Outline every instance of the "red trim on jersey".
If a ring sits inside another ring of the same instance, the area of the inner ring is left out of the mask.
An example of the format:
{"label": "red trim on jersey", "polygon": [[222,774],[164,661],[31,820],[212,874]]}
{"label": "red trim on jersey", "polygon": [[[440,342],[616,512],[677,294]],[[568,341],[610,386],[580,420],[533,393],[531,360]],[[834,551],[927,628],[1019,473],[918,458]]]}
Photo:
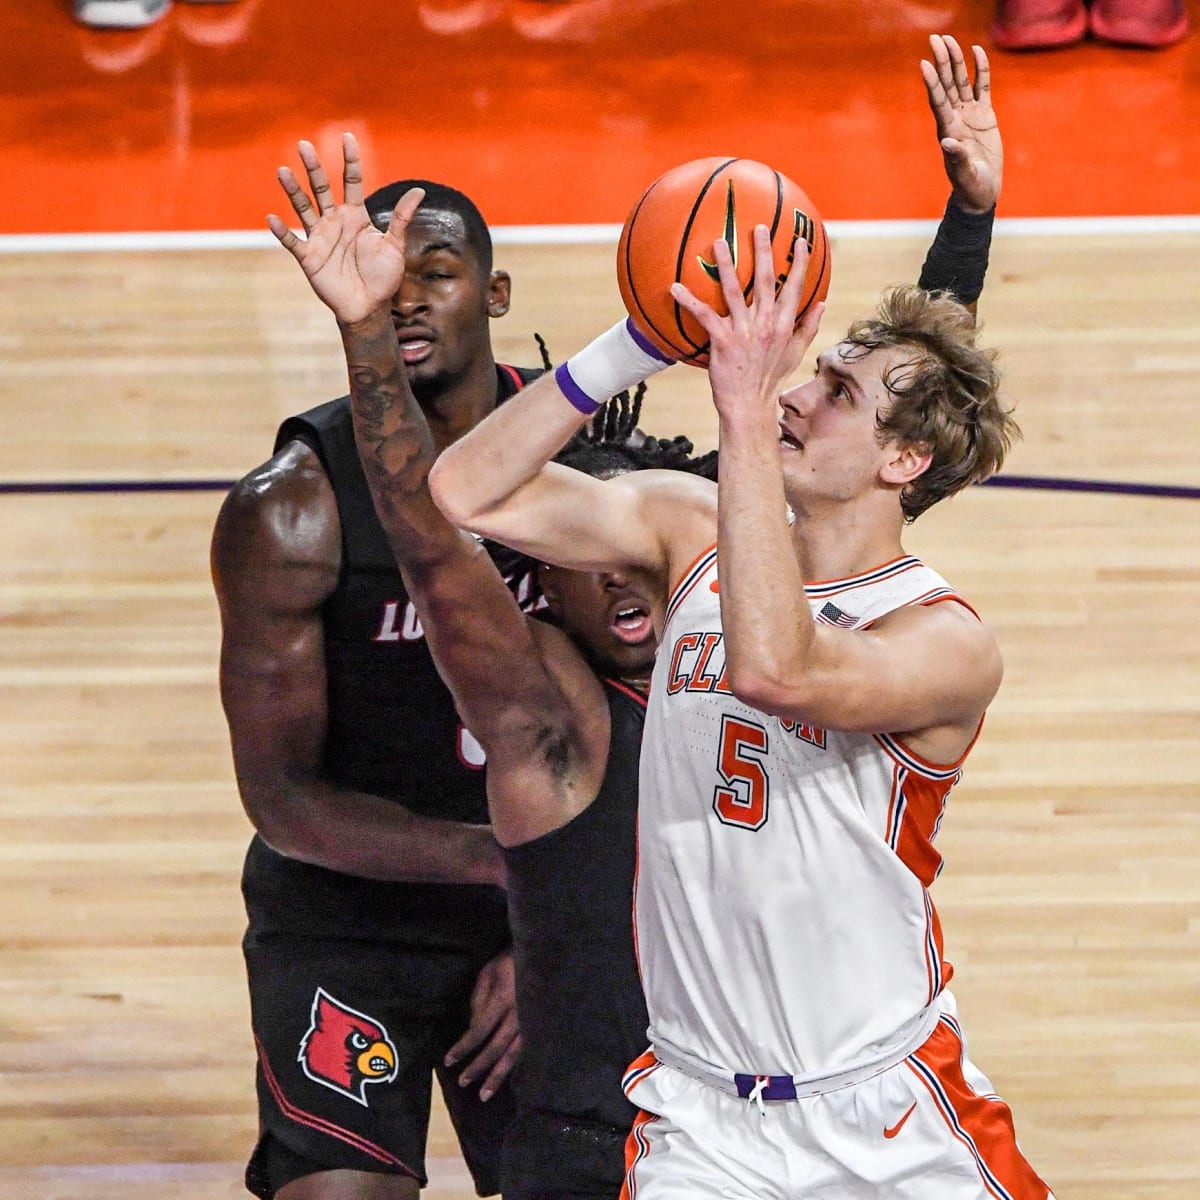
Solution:
{"label": "red trim on jersey", "polygon": [[875,739],[893,760],[929,779],[944,781],[953,777],[954,783],[961,774],[961,768],[980,736],[986,715],[981,715],[972,738],[965,749],[953,762],[945,764],[936,763],[918,754],[896,735],[880,734],[873,735]]}
{"label": "red trim on jersey", "polygon": [[627,1095],[632,1088],[650,1073],[657,1069],[661,1065],[652,1049],[647,1049],[632,1061],[626,1069],[622,1079],[622,1089]]}
{"label": "red trim on jersey", "polygon": [[284,1094],[282,1087],[272,1069],[261,1042],[255,1037],[258,1058],[267,1084],[282,1113],[290,1120],[343,1142],[384,1164],[398,1168],[415,1179],[421,1178],[418,1173],[397,1157],[382,1147],[345,1128],[296,1106]]}
{"label": "red trim on jersey", "polygon": [[644,1132],[644,1126],[658,1119],[656,1115],[643,1111],[638,1112],[626,1142],[625,1153],[626,1172],[618,1200],[635,1200],[637,1192],[637,1184],[633,1176],[636,1165],[650,1153],[650,1146]]}
{"label": "red trim on jersey", "polygon": [[507,373],[514,384],[517,391],[522,390],[525,384],[516,368],[508,364],[499,363],[495,365]]}
{"label": "red trim on jersey", "polygon": [[609,677],[605,677],[605,682],[612,687],[639,703],[643,709],[647,707],[647,697],[628,685],[618,680]]}
{"label": "red trim on jersey", "polygon": [[904,554],[868,570],[852,576],[827,580],[805,581],[805,588],[814,590],[831,589],[838,591],[851,590],[906,571],[925,564],[913,556]]}
{"label": "red trim on jersey", "polygon": [[976,609],[956,592],[938,594],[932,599],[918,598],[912,601],[907,602],[906,606],[920,606],[929,607],[942,602],[951,601],[959,604],[970,612],[978,619],[982,621]]}
{"label": "red trim on jersey", "polygon": [[[669,625],[674,613],[707,572],[710,566],[704,561],[716,551],[715,541],[695,557],[683,573],[675,587],[669,591],[665,608],[664,626],[663,631],[664,637],[660,639],[660,647],[665,640],[666,627]],[[700,569],[703,562],[705,567]]]}
{"label": "red trim on jersey", "polygon": [[870,630],[881,620],[906,607],[931,607],[936,604],[948,601],[957,603],[968,610],[977,619],[982,621],[977,610],[956,592],[939,588],[913,600],[907,601],[899,607],[872,619],[857,628],[861,630]]}
{"label": "red trim on jersey", "polygon": [[1050,1190],[1021,1153],[1017,1143],[1010,1110],[998,1096],[976,1093],[966,1079],[963,1066],[965,1051],[960,1035],[949,1020],[942,1018],[929,1038],[905,1063],[933,1098],[938,1114],[945,1122],[954,1138],[969,1150],[976,1162],[986,1191],[999,1200],[1049,1200]]}
{"label": "red trim on jersey", "polygon": [[949,781],[931,780],[902,768],[894,777],[895,794],[892,803],[901,807],[889,815],[896,823],[888,842],[899,858],[926,888],[930,887],[941,869],[943,859],[933,844],[949,795],[958,776]]}

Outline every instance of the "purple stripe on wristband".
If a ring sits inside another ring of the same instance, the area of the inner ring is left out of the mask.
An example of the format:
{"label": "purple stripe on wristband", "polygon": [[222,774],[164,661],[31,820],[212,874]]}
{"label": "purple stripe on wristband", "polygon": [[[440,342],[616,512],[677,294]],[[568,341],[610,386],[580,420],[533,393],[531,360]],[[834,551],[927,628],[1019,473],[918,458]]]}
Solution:
{"label": "purple stripe on wristband", "polygon": [[676,361],[663,353],[660,349],[650,342],[642,332],[636,327],[631,318],[627,318],[625,323],[627,331],[634,342],[644,353],[665,364],[672,364]]}
{"label": "purple stripe on wristband", "polygon": [[571,404],[579,411],[585,415],[591,416],[600,406],[600,402],[593,399],[582,390],[570,375],[568,364],[563,362],[555,370],[555,382]]}

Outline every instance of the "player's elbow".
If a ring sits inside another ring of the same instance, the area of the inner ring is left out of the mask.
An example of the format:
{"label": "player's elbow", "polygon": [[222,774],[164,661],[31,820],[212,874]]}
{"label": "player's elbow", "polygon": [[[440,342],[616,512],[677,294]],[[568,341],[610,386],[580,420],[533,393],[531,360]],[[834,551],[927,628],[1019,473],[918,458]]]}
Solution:
{"label": "player's elbow", "polygon": [[737,699],[761,712],[775,714],[793,706],[796,699],[794,683],[790,682],[787,673],[779,669],[779,664],[755,662],[727,665],[726,681],[732,693]]}
{"label": "player's elbow", "polygon": [[297,823],[288,821],[288,813],[292,807],[288,801],[285,788],[267,785],[238,772],[238,786],[244,812],[259,836],[278,852],[292,856],[286,844],[289,840],[289,827],[294,837]]}
{"label": "player's elbow", "polygon": [[475,500],[465,482],[463,472],[454,460],[453,446],[442,453],[432,466],[428,478],[428,486],[434,503],[451,524],[461,529],[471,529],[482,514],[483,509]]}
{"label": "player's elbow", "polygon": [[276,852],[287,857],[307,861],[320,861],[323,857],[324,842],[328,840],[328,831],[310,817],[310,806],[305,804],[301,788],[286,781],[261,779],[238,773],[239,791],[246,816],[262,840]]}

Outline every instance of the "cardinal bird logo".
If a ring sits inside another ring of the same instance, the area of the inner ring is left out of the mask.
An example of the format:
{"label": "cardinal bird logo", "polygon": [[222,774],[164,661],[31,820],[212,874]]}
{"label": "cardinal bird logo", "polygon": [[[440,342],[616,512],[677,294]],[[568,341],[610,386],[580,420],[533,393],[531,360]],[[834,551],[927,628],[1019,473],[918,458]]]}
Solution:
{"label": "cardinal bird logo", "polygon": [[367,1106],[365,1091],[367,1084],[389,1083],[397,1077],[398,1069],[396,1049],[384,1027],[372,1018],[341,1003],[319,987],[313,998],[310,1027],[302,1039],[297,1058],[309,1078]]}

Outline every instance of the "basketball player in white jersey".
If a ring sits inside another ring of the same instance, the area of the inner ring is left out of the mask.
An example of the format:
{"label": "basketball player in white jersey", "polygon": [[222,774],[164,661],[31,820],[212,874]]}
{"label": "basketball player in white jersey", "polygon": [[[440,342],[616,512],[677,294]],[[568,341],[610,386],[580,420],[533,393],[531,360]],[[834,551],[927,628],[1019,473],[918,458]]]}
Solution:
{"label": "basketball player in white jersey", "polygon": [[929,889],[942,864],[933,839],[1003,673],[997,644],[971,608],[940,575],[903,551],[902,528],[933,503],[996,471],[1017,428],[1000,401],[993,354],[977,346],[973,317],[956,301],[909,287],[887,293],[878,311],[817,358],[813,378],[781,392],[818,331],[819,308],[795,324],[805,253],[776,297],[767,229],[757,228],[753,302],[745,303],[724,241],[713,247],[730,316],[721,317],[677,284],[674,295],[711,337],[710,386],[719,421],[720,487],[653,471],[602,483],[547,462],[598,398],[663,365],[633,327],[619,325],[509,402],[441,456],[430,483],[452,521],[564,566],[593,570],[633,565],[652,574],[667,601],[650,695],[642,763],[635,921],[652,1048],[629,1068],[625,1089],[642,1111],[629,1140],[626,1194],[639,1200],[830,1197],[839,1200],[1045,1200],[1052,1195],[1018,1149],[1009,1110],[966,1056]]}
{"label": "basketball player in white jersey", "polygon": [[[953,301],[904,287],[818,359],[814,378],[779,395],[780,386],[817,330],[811,313],[792,340],[798,272],[775,300],[769,283],[743,304],[723,242],[717,245],[733,316],[722,319],[682,292],[679,297],[712,336],[710,377],[720,428],[720,489],[647,472],[631,482],[574,481],[551,465],[528,471],[575,427],[573,377],[597,368],[588,354],[618,357],[604,338],[514,400],[521,405],[444,454],[434,472],[434,493],[453,520],[552,561],[593,571],[625,562],[654,573],[668,602],[651,689],[642,759],[635,925],[652,1049],[629,1069],[626,1091],[642,1111],[630,1139],[627,1190],[637,1200],[834,1197],[838,1200],[1047,1200],[1051,1193],[1019,1152],[1008,1109],[967,1058],[950,992],[939,924],[927,891],[942,864],[933,842],[949,796],[1002,676],[995,640],[944,579],[902,549],[904,520],[997,468],[1015,427],[998,402],[992,357],[976,347],[970,315]],[[759,278],[772,279],[766,229],[758,229]]]}

